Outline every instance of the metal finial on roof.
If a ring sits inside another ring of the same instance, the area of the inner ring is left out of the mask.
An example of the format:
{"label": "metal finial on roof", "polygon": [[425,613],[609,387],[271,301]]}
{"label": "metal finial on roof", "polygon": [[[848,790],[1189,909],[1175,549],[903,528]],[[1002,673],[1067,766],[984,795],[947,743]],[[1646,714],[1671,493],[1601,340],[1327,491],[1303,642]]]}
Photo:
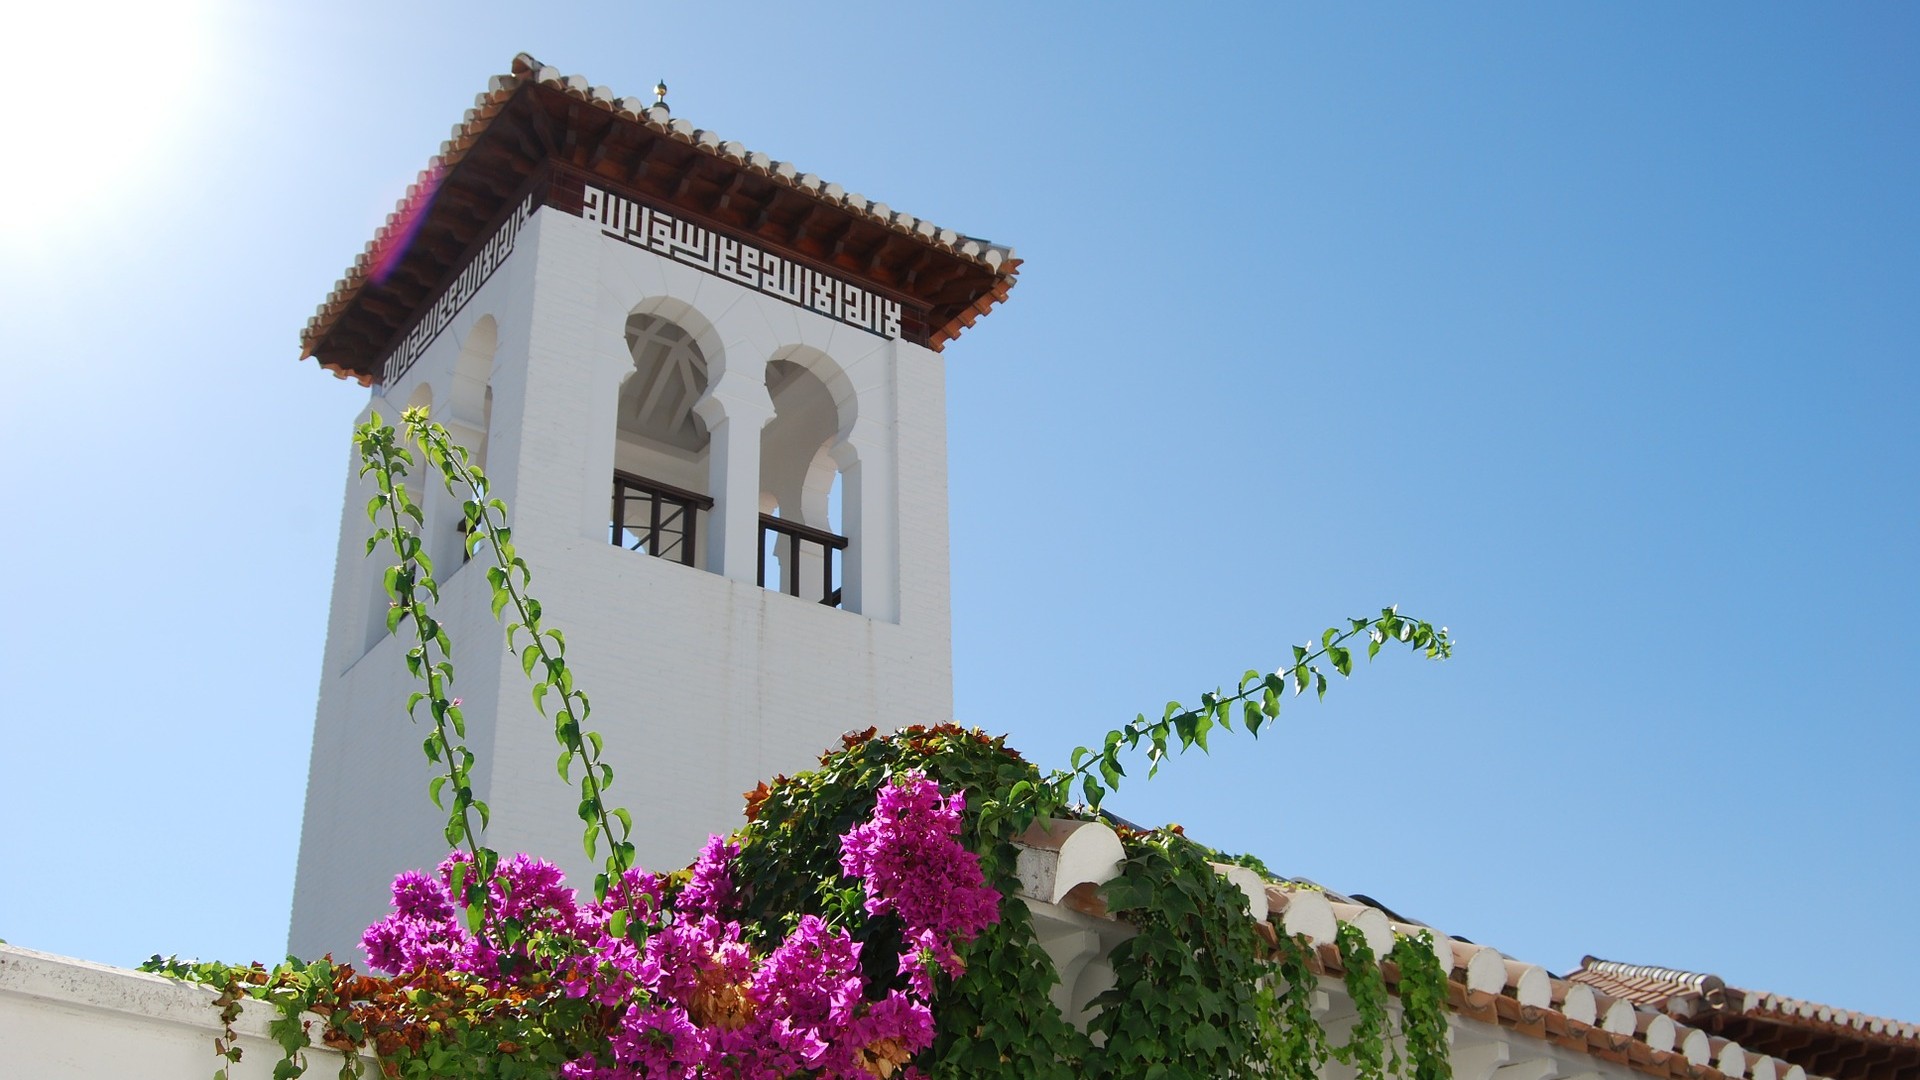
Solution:
{"label": "metal finial on roof", "polygon": [[654,88],[654,94],[656,98],[656,104],[663,107],[667,107],[666,98],[668,92],[668,88],[664,80],[660,80]]}

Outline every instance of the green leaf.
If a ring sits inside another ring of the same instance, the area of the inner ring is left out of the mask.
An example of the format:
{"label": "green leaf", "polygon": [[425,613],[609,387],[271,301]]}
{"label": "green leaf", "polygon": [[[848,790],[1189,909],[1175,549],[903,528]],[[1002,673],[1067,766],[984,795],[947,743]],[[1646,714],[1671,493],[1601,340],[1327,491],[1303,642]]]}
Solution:
{"label": "green leaf", "polygon": [[1154,882],[1142,877],[1123,873],[1120,877],[1114,878],[1100,887],[1110,911],[1117,912],[1149,907],[1155,903],[1157,891]]}
{"label": "green leaf", "polygon": [[1085,802],[1089,807],[1097,810],[1105,791],[1095,777],[1088,775],[1082,780],[1082,792]]}
{"label": "green leaf", "polygon": [[1336,670],[1343,676],[1350,676],[1352,668],[1352,658],[1350,650],[1344,647],[1335,647],[1330,650],[1329,655]]}

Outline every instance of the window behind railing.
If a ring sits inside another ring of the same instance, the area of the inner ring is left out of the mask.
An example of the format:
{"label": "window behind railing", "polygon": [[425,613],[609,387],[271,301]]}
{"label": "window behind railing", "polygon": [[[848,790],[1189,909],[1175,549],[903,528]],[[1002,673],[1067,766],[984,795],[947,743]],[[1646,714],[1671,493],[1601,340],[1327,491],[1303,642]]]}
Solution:
{"label": "window behind railing", "polygon": [[[762,513],[757,582],[763,587],[775,587],[789,595],[815,597],[811,579],[819,585],[819,602],[832,607],[840,606],[843,598],[838,569],[849,541],[846,537]],[[780,581],[769,586],[769,550],[775,554]]]}
{"label": "window behind railing", "polygon": [[613,484],[610,536],[612,544],[693,566],[696,562],[699,516],[714,506],[710,497],[628,473],[615,471]]}

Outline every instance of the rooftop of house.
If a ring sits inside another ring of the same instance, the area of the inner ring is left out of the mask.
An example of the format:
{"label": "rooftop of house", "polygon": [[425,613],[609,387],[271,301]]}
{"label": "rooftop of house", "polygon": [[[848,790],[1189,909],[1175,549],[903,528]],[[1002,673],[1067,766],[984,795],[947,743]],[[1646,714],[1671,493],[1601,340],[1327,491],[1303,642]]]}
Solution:
{"label": "rooftop of house", "polygon": [[448,285],[500,223],[528,198],[578,213],[579,182],[609,183],[722,234],[762,243],[825,272],[847,275],[903,304],[903,337],[937,351],[1008,295],[1021,264],[1011,248],[936,225],[672,116],[667,104],[623,96],[520,54],[507,73],[493,77],[301,332],[302,358],[312,356],[338,376],[372,384],[383,357]]}
{"label": "rooftop of house", "polygon": [[1763,991],[1730,987],[1717,975],[1646,965],[1634,965],[1588,957],[1567,979],[1669,1016],[1721,1038],[1805,1065],[1809,1072],[1840,1080],[1920,1077],[1920,1025],[1876,1016]]}

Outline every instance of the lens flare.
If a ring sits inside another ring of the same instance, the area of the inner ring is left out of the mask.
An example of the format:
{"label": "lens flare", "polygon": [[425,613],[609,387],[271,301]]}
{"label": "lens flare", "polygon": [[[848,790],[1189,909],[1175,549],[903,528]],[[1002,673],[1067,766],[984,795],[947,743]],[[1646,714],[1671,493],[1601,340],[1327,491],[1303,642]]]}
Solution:
{"label": "lens flare", "polygon": [[422,175],[406,204],[377,241],[371,257],[368,273],[370,281],[376,285],[383,283],[405,255],[427,215],[444,174],[443,167],[436,165]]}

